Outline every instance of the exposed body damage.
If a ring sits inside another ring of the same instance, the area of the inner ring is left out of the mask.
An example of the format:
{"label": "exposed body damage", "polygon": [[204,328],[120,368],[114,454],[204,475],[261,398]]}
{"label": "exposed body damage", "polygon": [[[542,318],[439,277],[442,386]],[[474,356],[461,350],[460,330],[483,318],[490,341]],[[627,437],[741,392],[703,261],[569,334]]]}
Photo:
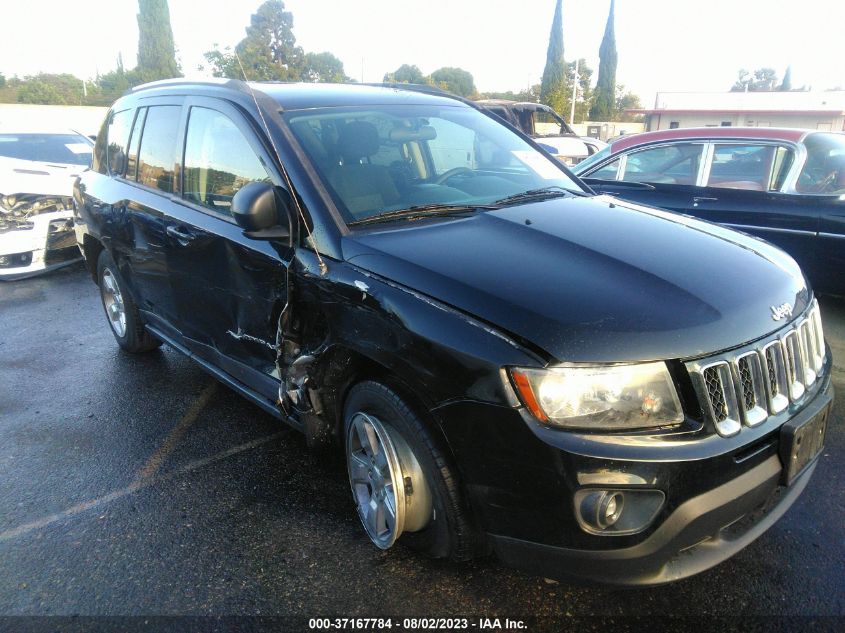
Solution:
{"label": "exposed body damage", "polygon": [[73,230],[72,193],[72,179],[65,167],[47,166],[29,161],[0,158],[0,279],[22,278],[66,265],[80,258]]}
{"label": "exposed body damage", "polygon": [[[300,268],[290,307],[289,330],[285,333],[279,370],[284,378],[281,387],[282,401],[294,417],[299,417],[311,444],[323,444],[338,437],[341,405],[345,391],[353,382],[366,377],[386,379],[399,385],[428,411],[453,401],[472,400],[508,407],[514,405],[497,368],[508,365],[545,362],[539,353],[519,344],[505,334],[446,304],[346,263],[329,263],[327,275],[321,276],[314,253],[300,249],[296,261]],[[474,367],[471,373],[462,372],[461,367]]]}

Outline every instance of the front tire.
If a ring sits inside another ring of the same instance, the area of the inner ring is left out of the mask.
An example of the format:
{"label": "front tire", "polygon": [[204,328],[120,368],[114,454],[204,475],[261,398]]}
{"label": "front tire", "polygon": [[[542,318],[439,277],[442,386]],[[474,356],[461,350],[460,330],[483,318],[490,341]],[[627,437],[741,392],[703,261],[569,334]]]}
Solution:
{"label": "front tire", "polygon": [[137,307],[125,283],[120,275],[118,268],[108,251],[104,250],[99,255],[97,266],[97,277],[102,303],[112,332],[119,346],[124,350],[131,353],[139,353],[149,351],[159,347],[162,343],[154,338],[145,330]]}
{"label": "front tire", "polygon": [[398,541],[435,558],[470,559],[483,551],[483,543],[471,523],[470,514],[453,468],[424,423],[399,395],[383,384],[367,381],[354,386],[348,394],[344,408],[347,467],[354,500],[364,528],[373,543],[381,549],[387,549]]}

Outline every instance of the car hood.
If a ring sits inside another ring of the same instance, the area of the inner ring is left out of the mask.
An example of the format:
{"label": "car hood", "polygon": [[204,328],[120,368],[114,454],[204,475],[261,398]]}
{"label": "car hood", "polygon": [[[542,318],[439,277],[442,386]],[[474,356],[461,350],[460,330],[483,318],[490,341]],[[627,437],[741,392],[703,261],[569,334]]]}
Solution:
{"label": "car hood", "polygon": [[558,361],[603,362],[694,358],[730,348],[769,334],[786,323],[774,320],[772,307],[788,303],[796,314],[806,309],[811,295],[800,269],[789,256],[769,244],[710,223],[620,201],[606,196],[557,199],[480,213],[467,218],[417,222],[400,228],[383,226],[344,237],[344,258],[354,265],[453,306],[543,350]]}
{"label": "car hood", "polygon": [[50,163],[4,157],[0,157],[0,194],[4,195],[19,194],[32,194],[58,196],[71,196],[74,178],[83,172],[87,167],[72,164]]}

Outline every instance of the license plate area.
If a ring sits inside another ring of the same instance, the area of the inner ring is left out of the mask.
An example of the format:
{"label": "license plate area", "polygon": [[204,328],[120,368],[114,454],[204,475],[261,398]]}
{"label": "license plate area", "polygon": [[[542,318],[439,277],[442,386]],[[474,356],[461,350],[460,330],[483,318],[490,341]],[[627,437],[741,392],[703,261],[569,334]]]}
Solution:
{"label": "license plate area", "polygon": [[821,451],[824,445],[825,434],[830,407],[830,403],[819,412],[801,424],[787,423],[781,428],[780,449],[781,459],[784,467],[782,481],[783,485],[790,485],[806,468]]}

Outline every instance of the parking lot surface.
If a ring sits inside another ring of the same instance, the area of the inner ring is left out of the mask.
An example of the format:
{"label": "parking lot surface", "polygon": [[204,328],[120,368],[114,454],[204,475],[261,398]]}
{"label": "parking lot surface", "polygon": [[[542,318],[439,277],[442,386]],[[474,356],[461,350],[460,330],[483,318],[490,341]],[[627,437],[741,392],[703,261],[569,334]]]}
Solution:
{"label": "parking lot surface", "polygon": [[567,617],[590,616],[838,616],[821,621],[835,627],[845,619],[845,301],[822,298],[823,323],[834,354],[835,406],[823,455],[808,489],[781,521],[736,557],[699,576],[667,586],[648,589],[622,589],[549,581],[507,569],[491,559],[461,565],[426,559],[400,546],[382,552],[370,544],[356,518],[341,455],[309,453],[302,437],[208,376],[199,367],[169,348],[136,357],[120,352],[106,323],[96,288],[80,264],[37,279],[0,284],[0,615],[199,615],[404,616]]}

